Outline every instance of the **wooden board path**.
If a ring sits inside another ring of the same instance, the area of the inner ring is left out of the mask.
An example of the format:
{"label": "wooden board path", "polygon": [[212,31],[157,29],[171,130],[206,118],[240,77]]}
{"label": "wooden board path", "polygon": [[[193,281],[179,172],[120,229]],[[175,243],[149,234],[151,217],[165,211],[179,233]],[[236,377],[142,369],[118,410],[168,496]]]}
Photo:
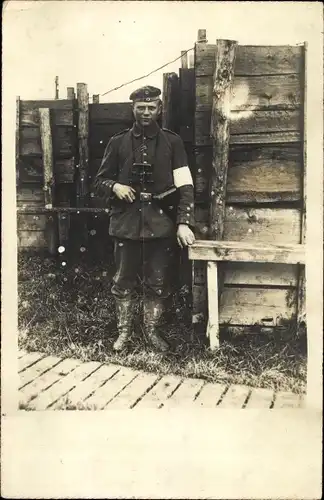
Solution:
{"label": "wooden board path", "polygon": [[201,379],[186,378],[170,375],[160,375],[142,372],[121,366],[96,362],[84,362],[74,359],[61,359],[55,356],[48,356],[43,353],[19,351],[18,355],[19,385],[19,408],[25,410],[105,410],[128,409],[169,409],[188,407],[194,408],[269,409],[302,408],[304,399],[302,395],[282,391],[276,392],[270,389],[253,388],[242,385],[225,384],[207,382]]}

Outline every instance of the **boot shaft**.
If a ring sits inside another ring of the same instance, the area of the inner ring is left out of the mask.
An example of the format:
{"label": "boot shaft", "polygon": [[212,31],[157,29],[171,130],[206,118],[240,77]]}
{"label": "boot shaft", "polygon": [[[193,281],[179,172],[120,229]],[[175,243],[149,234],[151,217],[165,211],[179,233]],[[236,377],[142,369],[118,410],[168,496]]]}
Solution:
{"label": "boot shaft", "polygon": [[115,298],[116,310],[117,323],[117,327],[119,331],[124,330],[131,330],[134,317],[136,302],[134,299],[125,298],[121,299],[119,298]]}
{"label": "boot shaft", "polygon": [[158,323],[164,311],[164,300],[158,297],[150,297],[144,299],[143,308],[143,313],[144,325],[149,326],[155,327]]}

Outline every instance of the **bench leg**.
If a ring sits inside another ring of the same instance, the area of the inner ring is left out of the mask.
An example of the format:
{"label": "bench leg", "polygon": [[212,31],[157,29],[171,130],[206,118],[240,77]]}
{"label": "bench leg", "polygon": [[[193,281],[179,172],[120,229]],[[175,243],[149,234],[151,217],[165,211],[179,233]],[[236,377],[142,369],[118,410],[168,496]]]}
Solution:
{"label": "bench leg", "polygon": [[210,349],[213,350],[219,347],[219,315],[218,292],[218,263],[213,261],[208,261],[207,266],[207,282],[208,304],[208,322],[206,335],[209,340]]}

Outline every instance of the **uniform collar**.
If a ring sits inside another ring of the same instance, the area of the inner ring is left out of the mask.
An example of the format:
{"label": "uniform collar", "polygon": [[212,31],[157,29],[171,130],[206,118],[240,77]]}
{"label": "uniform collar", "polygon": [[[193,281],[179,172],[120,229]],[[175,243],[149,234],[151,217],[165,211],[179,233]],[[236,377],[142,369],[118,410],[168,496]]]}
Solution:
{"label": "uniform collar", "polygon": [[132,132],[135,137],[142,137],[140,136],[151,138],[155,138],[158,133],[160,129],[159,125],[155,122],[153,122],[150,126],[143,128],[139,126],[135,121],[134,124],[132,128]]}

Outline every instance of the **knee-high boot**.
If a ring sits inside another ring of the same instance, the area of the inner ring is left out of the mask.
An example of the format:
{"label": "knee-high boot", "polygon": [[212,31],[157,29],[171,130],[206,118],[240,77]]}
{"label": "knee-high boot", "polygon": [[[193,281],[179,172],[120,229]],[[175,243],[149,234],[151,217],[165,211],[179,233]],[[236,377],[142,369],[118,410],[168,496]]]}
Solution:
{"label": "knee-high boot", "polygon": [[144,314],[144,325],[146,334],[153,346],[159,351],[164,352],[168,350],[169,346],[167,342],[160,336],[158,334],[156,330],[157,325],[164,310],[164,300],[158,297],[149,297],[144,300],[143,312]]}
{"label": "knee-high boot", "polygon": [[136,302],[133,298],[119,298],[115,297],[116,306],[117,326],[119,335],[113,346],[115,351],[120,351],[124,349],[131,335],[135,308]]}

